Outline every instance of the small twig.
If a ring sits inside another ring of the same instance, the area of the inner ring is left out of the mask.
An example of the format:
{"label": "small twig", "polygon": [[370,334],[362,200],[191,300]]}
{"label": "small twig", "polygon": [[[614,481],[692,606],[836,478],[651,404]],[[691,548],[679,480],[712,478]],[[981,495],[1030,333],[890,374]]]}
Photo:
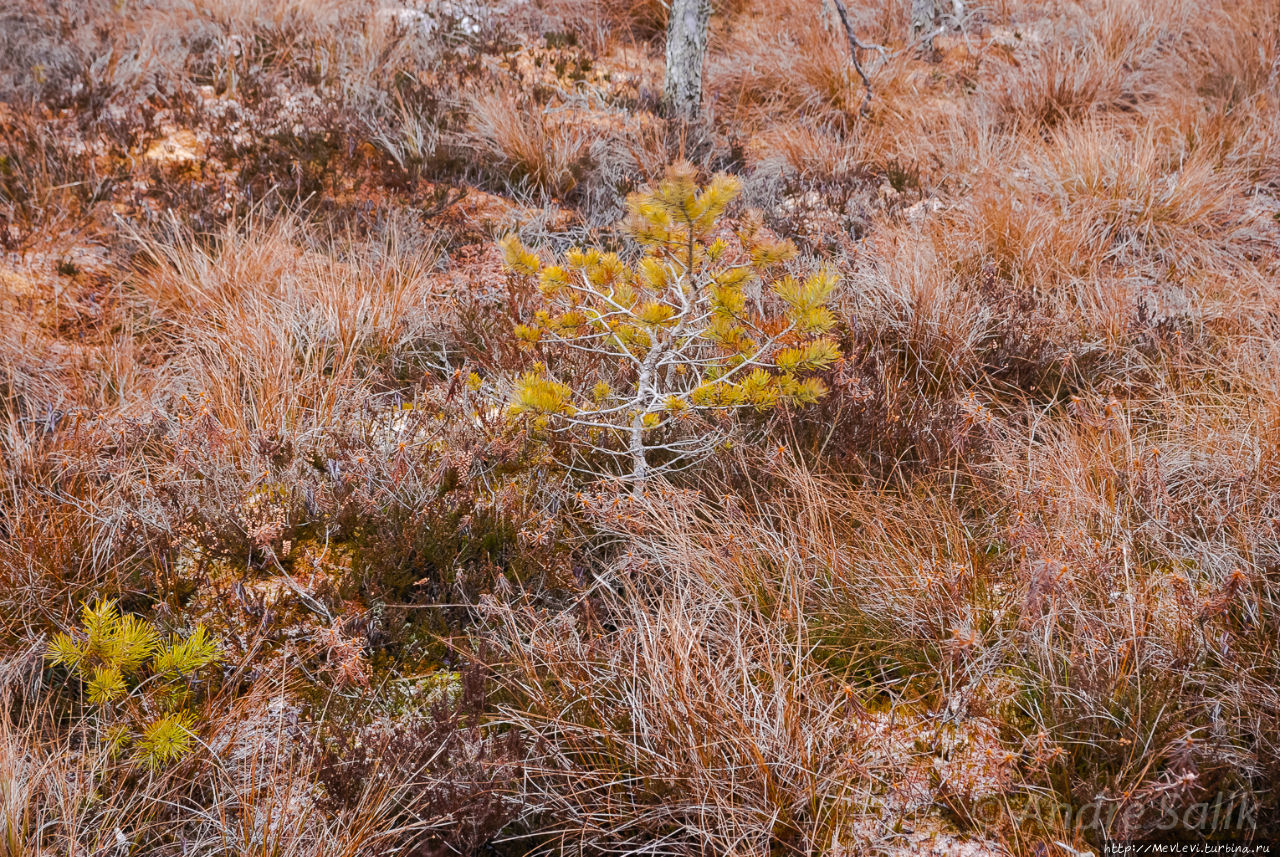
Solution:
{"label": "small twig", "polygon": [[861,63],[859,56],[859,50],[875,50],[880,52],[882,56],[886,56],[885,48],[877,44],[863,44],[857,37],[850,22],[847,9],[843,0],[832,0],[846,34],[850,47],[853,65],[864,86],[865,94],[860,110],[861,115],[865,116],[869,114],[873,93],[872,84]]}
{"label": "small twig", "polygon": [[[329,623],[331,627],[337,624],[334,617],[320,601],[304,590],[284,568],[273,552],[271,558],[283,578],[286,585],[303,603],[307,607]],[[326,531],[326,545],[325,550],[327,553],[328,535]]]}

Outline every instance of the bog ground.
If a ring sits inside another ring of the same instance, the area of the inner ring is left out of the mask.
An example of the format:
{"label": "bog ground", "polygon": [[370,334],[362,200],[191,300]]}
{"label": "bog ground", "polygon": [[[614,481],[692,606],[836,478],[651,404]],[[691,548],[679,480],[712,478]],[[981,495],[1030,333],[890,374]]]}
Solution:
{"label": "bog ground", "polygon": [[698,118],[680,122],[663,105],[666,5],[656,0],[261,0],[11,0],[0,5],[0,855],[338,857],[473,855],[1076,855],[1115,839],[1280,838],[1280,10],[1274,0],[970,0],[929,34],[913,29],[909,0],[845,0],[867,88],[832,0],[717,0]]}

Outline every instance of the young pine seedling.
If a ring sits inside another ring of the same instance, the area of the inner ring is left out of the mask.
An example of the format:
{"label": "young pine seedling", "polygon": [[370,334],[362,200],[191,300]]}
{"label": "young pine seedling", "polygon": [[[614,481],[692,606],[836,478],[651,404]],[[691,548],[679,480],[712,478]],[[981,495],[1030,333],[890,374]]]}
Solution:
{"label": "young pine seedling", "polygon": [[51,642],[47,656],[52,666],[64,666],[79,682],[105,728],[106,743],[113,752],[132,742],[137,758],[152,767],[162,767],[183,758],[193,748],[196,714],[192,707],[196,674],[221,662],[223,656],[217,644],[201,625],[186,639],[173,635],[167,641],[153,625],[135,615],[121,613],[115,601],[108,600],[82,606],[82,627],[70,634],[58,633]]}
{"label": "young pine seedling", "polygon": [[796,256],[794,245],[765,236],[758,219],[749,217],[734,231],[723,224],[725,209],[739,193],[738,180],[722,174],[700,187],[690,166],[677,165],[653,189],[629,197],[625,228],[643,250],[633,262],[595,248],[570,250],[558,264],[547,265],[513,235],[501,242],[506,267],[513,275],[533,280],[541,300],[535,315],[514,329],[519,341],[543,359],[517,378],[508,411],[533,431],[562,442],[574,456],[569,468],[596,476],[621,475],[638,491],[650,476],[679,468],[708,454],[725,442],[724,421],[708,419],[750,409],[762,412],[816,402],[827,390],[813,374],[841,357],[831,332],[836,320],[829,307],[838,280],[825,268],[798,278],[783,267]]}

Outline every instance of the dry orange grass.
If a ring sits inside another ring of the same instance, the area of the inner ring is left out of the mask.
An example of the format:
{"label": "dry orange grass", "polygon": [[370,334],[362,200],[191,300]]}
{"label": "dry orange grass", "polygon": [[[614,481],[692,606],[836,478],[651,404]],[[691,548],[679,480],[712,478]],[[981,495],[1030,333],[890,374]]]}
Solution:
{"label": "dry orange grass", "polygon": [[435,258],[431,247],[402,251],[394,233],[383,247],[355,247],[353,256],[342,261],[320,248],[306,248],[296,221],[280,216],[267,225],[256,219],[228,226],[224,234],[203,245],[188,236],[169,243],[149,242],[145,250],[151,262],[137,277],[137,294],[147,305],[158,345],[168,351],[165,366],[156,373],[168,396],[202,397],[219,423],[246,438],[258,433],[285,435],[324,430],[355,401],[369,394],[370,372],[391,355],[430,341],[443,301],[428,277]]}
{"label": "dry orange grass", "polygon": [[478,146],[509,171],[512,183],[526,182],[535,190],[562,197],[574,189],[590,142],[584,129],[575,126],[571,119],[559,122],[542,107],[527,99],[521,99],[511,92],[494,92],[477,96],[472,102],[471,132]]}

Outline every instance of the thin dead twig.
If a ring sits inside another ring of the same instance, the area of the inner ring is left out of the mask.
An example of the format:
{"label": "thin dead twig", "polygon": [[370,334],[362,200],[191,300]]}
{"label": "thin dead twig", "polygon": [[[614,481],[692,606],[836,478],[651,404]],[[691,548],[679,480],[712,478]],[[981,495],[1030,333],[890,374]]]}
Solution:
{"label": "thin dead twig", "polygon": [[862,64],[859,57],[859,51],[866,50],[874,50],[880,52],[881,56],[887,58],[886,50],[882,45],[862,43],[855,34],[850,21],[847,8],[842,0],[832,0],[845,32],[850,46],[851,56],[854,67],[864,86],[865,94],[860,110],[861,115],[865,116],[869,114],[873,93],[871,81]]}

